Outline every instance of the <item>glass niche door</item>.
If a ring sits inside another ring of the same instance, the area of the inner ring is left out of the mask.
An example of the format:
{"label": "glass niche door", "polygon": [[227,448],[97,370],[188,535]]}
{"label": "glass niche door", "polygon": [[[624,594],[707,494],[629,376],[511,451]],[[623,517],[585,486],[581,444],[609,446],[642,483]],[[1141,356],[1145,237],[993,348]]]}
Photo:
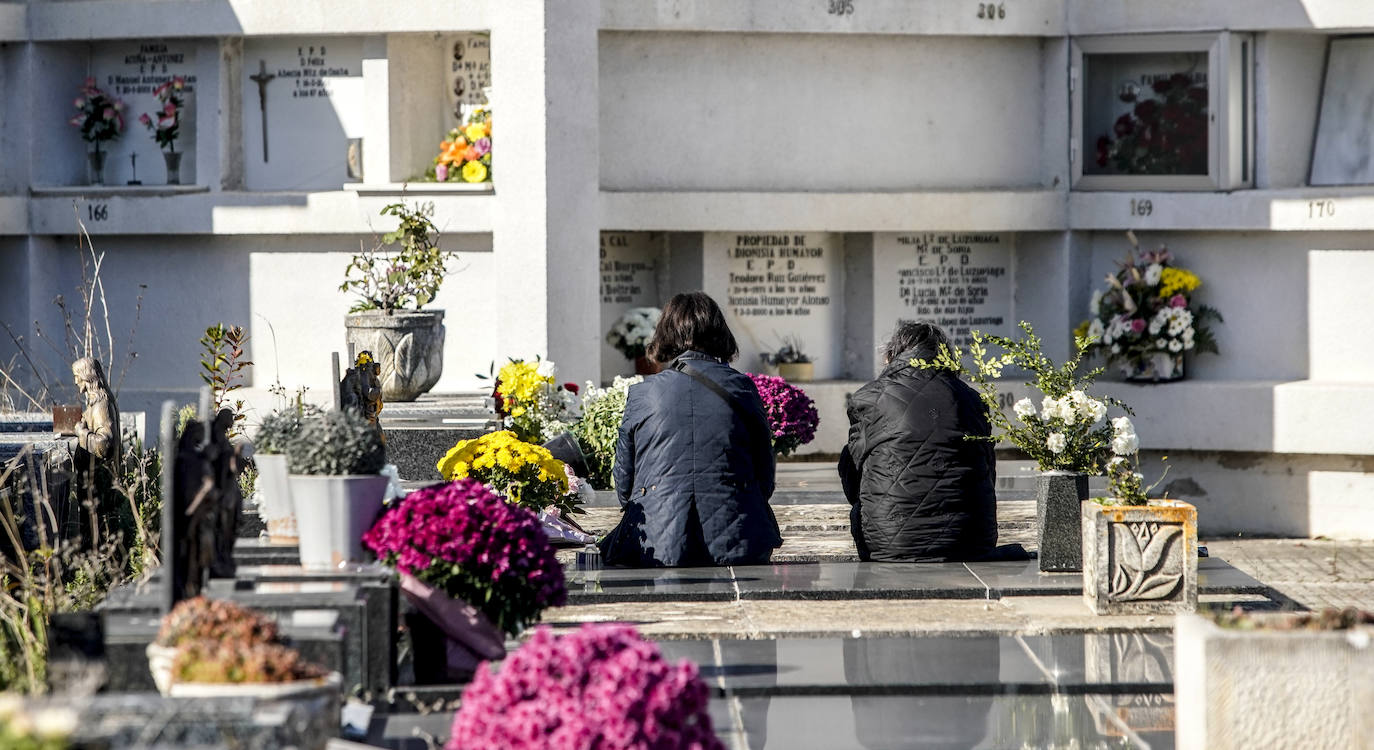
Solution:
{"label": "glass niche door", "polygon": [[1092,190],[1227,190],[1253,186],[1253,41],[1247,34],[1221,33],[1086,37],[1073,39],[1071,72],[1073,188]]}

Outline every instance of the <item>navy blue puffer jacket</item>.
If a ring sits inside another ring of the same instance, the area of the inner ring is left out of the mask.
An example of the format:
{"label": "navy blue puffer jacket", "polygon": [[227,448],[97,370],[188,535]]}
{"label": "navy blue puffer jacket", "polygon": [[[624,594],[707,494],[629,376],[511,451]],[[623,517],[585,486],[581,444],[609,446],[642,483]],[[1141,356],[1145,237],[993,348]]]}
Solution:
{"label": "navy blue puffer jacket", "polygon": [[672,366],[630,388],[620,430],[613,476],[624,514],[620,531],[624,537],[605,549],[607,563],[640,566],[672,566],[754,564],[767,562],[773,549],[782,544],[778,528],[768,501],[774,490],[775,466],[763,404],[751,378],[700,352],[687,351],[677,359],[723,388],[742,408],[737,412],[721,395]]}

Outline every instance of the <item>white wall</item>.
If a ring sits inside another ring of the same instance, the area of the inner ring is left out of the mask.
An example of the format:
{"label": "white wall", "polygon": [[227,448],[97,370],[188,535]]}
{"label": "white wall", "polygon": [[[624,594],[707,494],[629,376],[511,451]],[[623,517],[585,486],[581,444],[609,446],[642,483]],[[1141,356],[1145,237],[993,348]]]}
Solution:
{"label": "white wall", "polygon": [[1042,45],[1039,39],[603,32],[600,36],[601,187],[613,190],[879,190],[1036,186],[1048,181],[1042,162]]}

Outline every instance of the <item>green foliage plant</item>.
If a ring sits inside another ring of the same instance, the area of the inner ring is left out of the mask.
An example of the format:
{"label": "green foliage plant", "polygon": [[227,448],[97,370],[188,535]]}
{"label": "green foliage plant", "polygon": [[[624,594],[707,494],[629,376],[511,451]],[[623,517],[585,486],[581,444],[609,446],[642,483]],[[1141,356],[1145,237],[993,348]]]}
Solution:
{"label": "green foliage plant", "polygon": [[[972,367],[964,367],[962,351],[944,346],[934,360],[912,359],[911,365],[923,369],[946,369],[967,378],[979,392],[995,429],[990,441],[1007,441],[1036,461],[1041,472],[1055,470],[1101,475],[1112,453],[1132,455],[1136,449],[1125,440],[1116,443],[1124,452],[1113,451],[1113,443],[1127,431],[1135,438],[1129,419],[1106,420],[1108,405],[1133,414],[1125,404],[1111,397],[1097,399],[1086,394],[1104,368],[1099,367],[1085,373],[1078,372],[1090,340],[1076,336],[1074,355],[1060,366],[1042,353],[1041,340],[1028,322],[1019,323],[1025,337],[1016,339],[973,331],[970,352]],[[1031,385],[1043,395],[1039,410],[1029,397],[1019,400],[1013,408],[1014,419],[1003,412],[996,382],[1005,367],[1020,367],[1032,376]],[[996,356],[989,352],[989,344],[1004,352]]]}
{"label": "green foliage plant", "polygon": [[612,470],[614,463],[619,432],[630,386],[643,380],[637,376],[632,378],[616,377],[611,387],[603,389],[592,387],[590,383],[584,390],[581,419],[572,426],[572,431],[587,461],[590,475],[588,479],[594,488],[604,490],[613,489]]}
{"label": "green foliage plant", "polygon": [[271,413],[264,418],[254,438],[254,448],[256,453],[264,455],[276,455],[285,454],[290,443],[298,434],[307,420],[320,415],[320,410],[312,405],[297,402],[291,406]]}
{"label": "green foliage plant", "polygon": [[234,413],[234,420],[228,434],[232,437],[238,434],[238,425],[245,419],[244,401],[240,399],[231,400],[229,395],[243,387],[246,371],[253,363],[246,358],[246,344],[249,337],[242,326],[225,326],[222,322],[207,327],[205,334],[199,341],[204,350],[201,362],[201,379],[211,387],[215,413],[226,407]]}
{"label": "green foliage plant", "polygon": [[431,202],[412,207],[403,202],[386,205],[380,214],[397,217],[399,224],[398,229],[388,233],[370,250],[360,245],[359,253],[353,256],[345,271],[346,279],[338,289],[357,294],[360,298],[350,309],[351,313],[379,310],[389,315],[400,309],[420,309],[434,299],[446,274],[446,265],[457,254],[443,251],[438,244],[439,231],[430,218],[435,210]]}
{"label": "green foliage plant", "polygon": [[321,412],[307,417],[294,437],[287,443],[286,452],[289,472],[298,475],[326,475],[341,476],[378,474],[386,463],[386,455],[379,428],[369,423],[364,417],[350,410]]}

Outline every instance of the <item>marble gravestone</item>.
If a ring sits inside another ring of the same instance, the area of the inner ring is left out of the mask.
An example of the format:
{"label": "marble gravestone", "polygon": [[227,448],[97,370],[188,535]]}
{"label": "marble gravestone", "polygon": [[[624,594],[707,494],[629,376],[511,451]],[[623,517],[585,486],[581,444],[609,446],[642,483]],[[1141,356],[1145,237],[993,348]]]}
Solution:
{"label": "marble gravestone", "polygon": [[951,232],[913,232],[909,233],[877,233],[874,237],[874,345],[884,346],[898,320],[924,320],[936,323],[948,334],[955,345],[967,351],[972,330],[1007,336],[1015,331],[1012,313],[1013,237],[1007,234]]}
{"label": "marble gravestone", "polygon": [[1311,185],[1374,185],[1374,123],[1369,116],[1374,104],[1374,51],[1374,37],[1339,38],[1331,41],[1312,162],[1310,180]]}
{"label": "marble gravestone", "polygon": [[153,93],[158,86],[177,77],[185,78],[179,135],[175,143],[175,151],[182,154],[180,176],[182,184],[195,184],[197,60],[195,39],[144,39],[97,43],[92,49],[91,74],[106,93],[125,102],[125,132],[120,138],[103,144],[102,149],[107,152],[105,171],[107,185],[124,185],[134,177],[131,155],[137,154],[137,179],[146,186],[166,184],[166,172],[161,148],[153,138],[153,132],[138,121],[139,116],[146,113],[155,120],[162,106]]}
{"label": "marble gravestone", "polygon": [[840,307],[843,290],[842,267],[842,236],[832,232],[769,232],[705,233],[704,242],[703,282],[706,290],[721,306],[740,347],[740,356],[735,366],[742,371],[761,372],[760,353],[777,351],[785,338],[797,338],[814,363],[816,380],[842,377],[844,371],[842,354],[843,320]]}
{"label": "marble gravestone", "polygon": [[336,190],[349,179],[350,148],[360,165],[361,153],[356,140],[362,137],[365,104],[362,65],[364,42],[358,37],[308,37],[247,39],[242,58],[242,114],[245,187],[252,190]]}
{"label": "marble gravestone", "polygon": [[452,126],[465,123],[469,114],[476,108],[488,104],[484,90],[491,87],[490,50],[490,34],[486,32],[469,32],[445,37],[447,93],[449,105],[448,110]]}
{"label": "marble gravestone", "polygon": [[661,307],[663,303],[659,289],[659,271],[662,267],[661,256],[664,249],[661,235],[645,232],[601,232],[599,256],[601,357],[603,378],[610,380],[614,375],[634,375],[634,363],[605,341],[606,333],[628,309],[639,307]]}

